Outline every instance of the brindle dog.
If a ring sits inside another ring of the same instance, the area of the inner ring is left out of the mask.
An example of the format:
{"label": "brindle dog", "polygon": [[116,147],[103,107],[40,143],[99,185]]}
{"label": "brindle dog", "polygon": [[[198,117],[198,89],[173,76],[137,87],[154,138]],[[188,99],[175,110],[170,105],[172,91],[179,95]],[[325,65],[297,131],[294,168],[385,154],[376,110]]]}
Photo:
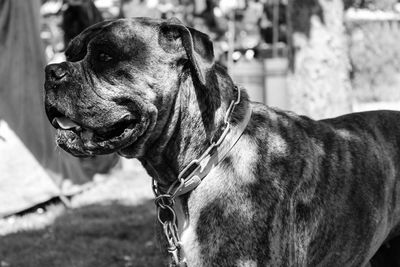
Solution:
{"label": "brindle dog", "polygon": [[[243,134],[221,163],[215,166],[196,189],[178,198],[184,208],[187,225],[179,233],[188,266],[366,266],[381,245],[399,235],[400,207],[400,112],[382,111],[351,114],[332,119],[319,121],[249,101],[246,92],[242,89],[241,98],[230,119],[233,130],[240,124],[248,110],[252,110],[251,118]],[[214,63],[213,46],[207,35],[185,26],[176,20],[159,20],[136,18],[100,23],[86,30],[72,41],[66,52],[67,62],[46,66],[45,104],[48,117],[58,131],[56,140],[59,146],[75,156],[87,156],[116,152],[125,157],[139,159],[148,172],[162,186],[167,187],[177,179],[178,173],[209,146],[210,140],[221,135],[224,117],[229,104],[237,98],[236,87],[224,68]]]}

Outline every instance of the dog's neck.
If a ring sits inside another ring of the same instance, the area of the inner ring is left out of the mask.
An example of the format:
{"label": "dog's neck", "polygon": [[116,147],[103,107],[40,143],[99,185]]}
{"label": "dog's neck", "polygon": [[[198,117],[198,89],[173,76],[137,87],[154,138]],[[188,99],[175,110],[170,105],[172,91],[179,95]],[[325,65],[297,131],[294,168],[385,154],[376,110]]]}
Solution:
{"label": "dog's neck", "polygon": [[[223,70],[218,70],[215,83],[211,84],[212,88],[194,88],[192,79],[190,75],[184,76],[180,84],[180,88],[171,111],[165,127],[159,137],[148,150],[145,157],[140,159],[147,172],[161,185],[168,186],[176,180],[180,171],[188,165],[193,160],[198,158],[210,145],[210,141],[221,134],[224,122],[224,117],[231,101],[237,97],[237,92],[232,81]],[[232,114],[234,120],[239,121],[244,113],[240,111],[244,109],[248,106],[247,94],[243,94],[238,111]]]}

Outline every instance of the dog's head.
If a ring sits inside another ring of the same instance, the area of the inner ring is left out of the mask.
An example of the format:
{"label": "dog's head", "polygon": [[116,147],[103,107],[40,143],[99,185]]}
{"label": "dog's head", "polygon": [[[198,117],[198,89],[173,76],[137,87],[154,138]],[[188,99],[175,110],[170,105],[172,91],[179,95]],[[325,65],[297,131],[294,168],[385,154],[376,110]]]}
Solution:
{"label": "dog's head", "polygon": [[103,22],[92,26],[73,39],[66,51],[67,61],[59,64],[51,64],[46,67],[45,98],[45,107],[48,118],[57,131],[57,142],[60,147],[76,156],[85,156],[125,151],[129,146],[129,157],[140,157],[146,142],[162,131],[179,89],[179,84],[183,71],[187,69],[196,85],[205,88],[208,82],[214,58],[212,44],[207,35],[185,26],[178,20],[158,20],[137,18]]}

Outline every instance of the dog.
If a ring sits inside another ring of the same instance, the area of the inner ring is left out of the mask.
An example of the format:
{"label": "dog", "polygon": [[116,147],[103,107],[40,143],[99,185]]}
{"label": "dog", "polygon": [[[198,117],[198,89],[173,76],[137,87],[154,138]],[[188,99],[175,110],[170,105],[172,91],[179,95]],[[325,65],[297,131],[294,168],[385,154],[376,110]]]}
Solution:
{"label": "dog", "polygon": [[160,239],[171,256],[171,265],[184,266],[368,266],[379,248],[399,235],[400,207],[400,112],[382,111],[349,114],[335,118],[317,121],[310,118],[249,101],[245,90],[236,86],[223,67],[214,62],[213,46],[208,36],[194,29],[185,26],[177,19],[162,20],[143,18],[134,18],[102,22],[87,29],[72,41],[66,51],[67,62],[49,65],[45,68],[45,109],[50,122],[58,129],[56,139],[58,146],[78,157],[115,153],[128,158],[138,158],[153,179],[160,224]]}

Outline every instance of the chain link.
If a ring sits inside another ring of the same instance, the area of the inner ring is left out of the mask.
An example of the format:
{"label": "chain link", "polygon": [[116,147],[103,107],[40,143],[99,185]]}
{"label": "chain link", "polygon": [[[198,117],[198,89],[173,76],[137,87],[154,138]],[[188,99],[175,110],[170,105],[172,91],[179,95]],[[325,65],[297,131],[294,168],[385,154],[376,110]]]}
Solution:
{"label": "chain link", "polygon": [[185,262],[181,260],[181,244],[178,232],[177,220],[176,213],[173,207],[174,207],[175,202],[171,195],[167,194],[163,194],[156,197],[155,201],[157,208],[157,217],[159,222],[163,228],[164,235],[166,238],[168,245],[167,250],[171,257],[173,266],[185,266]]}
{"label": "chain link", "polygon": [[[224,130],[220,136],[217,141],[212,141],[210,145],[207,149],[199,158],[192,161],[179,173],[178,178],[173,184],[169,187],[168,192],[174,198],[177,192],[184,186],[185,180],[185,176],[186,172],[195,166],[197,167],[204,158],[208,156],[213,149],[220,146],[229,132],[231,127],[230,121],[229,120],[236,106],[240,103],[241,95],[240,89],[235,86],[237,93],[237,100],[232,100],[228,108],[224,118],[224,124],[223,126]],[[174,187],[178,181],[181,184],[177,187]],[[172,189],[175,189],[172,193]]]}
{"label": "chain link", "polygon": [[[237,99],[231,101],[224,118],[224,129],[217,141],[212,141],[210,145],[204,153],[199,158],[192,161],[179,173],[178,178],[169,188],[166,193],[162,193],[157,183],[153,178],[152,187],[155,198],[155,202],[157,209],[157,216],[158,220],[163,227],[163,231],[168,243],[168,251],[172,259],[172,266],[186,266],[186,262],[181,259],[181,243],[178,230],[176,213],[174,209],[175,201],[175,196],[184,185],[186,180],[185,174],[191,169],[199,166],[200,162],[206,157],[207,157],[214,148],[220,146],[230,130],[231,126],[230,122],[230,118],[237,104],[240,103],[241,94],[240,89],[235,86],[237,93]],[[179,186],[175,186],[178,184],[179,182]]]}

